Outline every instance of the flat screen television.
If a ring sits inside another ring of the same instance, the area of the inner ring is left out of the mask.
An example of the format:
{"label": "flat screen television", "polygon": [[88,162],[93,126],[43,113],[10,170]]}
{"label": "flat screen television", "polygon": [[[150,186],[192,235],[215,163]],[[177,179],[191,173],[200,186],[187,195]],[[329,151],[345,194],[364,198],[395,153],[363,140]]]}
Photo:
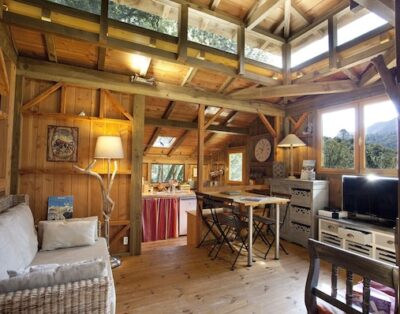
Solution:
{"label": "flat screen television", "polygon": [[388,227],[394,227],[397,216],[398,200],[398,178],[393,178],[370,176],[342,176],[342,209],[348,212],[349,218],[363,220],[380,225]]}

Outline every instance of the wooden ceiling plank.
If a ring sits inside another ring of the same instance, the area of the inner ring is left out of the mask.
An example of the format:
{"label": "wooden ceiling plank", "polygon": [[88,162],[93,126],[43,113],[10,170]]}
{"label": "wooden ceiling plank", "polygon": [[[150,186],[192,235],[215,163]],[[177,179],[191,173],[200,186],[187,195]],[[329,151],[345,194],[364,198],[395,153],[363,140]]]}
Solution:
{"label": "wooden ceiling plank", "polygon": [[58,82],[43,92],[39,94],[39,95],[28,101],[22,106],[21,111],[21,112],[25,112],[33,107],[38,104],[45,99],[51,94],[57,90],[62,87],[63,83],[62,82]]}
{"label": "wooden ceiling plank", "polygon": [[357,88],[356,84],[349,80],[344,80],[340,81],[316,82],[305,84],[301,84],[283,85],[271,87],[263,87],[255,89],[248,91],[239,91],[232,94],[233,98],[238,99],[259,99],[275,97],[287,97],[298,96],[311,95],[324,94],[337,93],[351,91]]}
{"label": "wooden ceiling plank", "polygon": [[395,22],[394,1],[392,0],[355,0],[353,1],[384,19],[390,24],[395,27]]}
{"label": "wooden ceiling plank", "polygon": [[67,100],[66,87],[63,83],[61,87],[60,105],[60,111],[62,114],[66,114],[67,112]]}
{"label": "wooden ceiling plank", "polygon": [[252,6],[246,14],[244,20],[246,24],[252,17],[256,12],[259,6],[263,4],[266,0],[256,0]]}
{"label": "wooden ceiling plank", "polygon": [[277,137],[277,134],[275,130],[271,125],[268,120],[265,116],[265,115],[260,112],[258,112],[258,115],[261,121],[267,130],[271,135],[273,138]]}
{"label": "wooden ceiling plank", "polygon": [[219,88],[218,87],[217,93],[222,94],[224,94],[227,89],[235,80],[235,78],[233,77],[227,77],[227,78]]}
{"label": "wooden ceiling plank", "polygon": [[302,21],[302,23],[306,25],[311,24],[312,20],[302,11],[294,1],[292,1],[292,14]]}
{"label": "wooden ceiling plank", "polygon": [[198,68],[190,67],[189,67],[188,71],[180,85],[182,87],[190,83],[192,80],[196,75],[198,71]]}
{"label": "wooden ceiling plank", "polygon": [[269,13],[282,3],[282,0],[267,0],[260,6],[257,9],[254,13],[249,19],[246,24],[246,28],[248,29],[252,29],[262,22],[262,20],[264,20],[268,13]]}
{"label": "wooden ceiling plank", "polygon": [[52,62],[58,62],[57,58],[57,54],[54,40],[54,36],[50,34],[44,34],[44,37],[47,55],[48,56],[48,60]]}
{"label": "wooden ceiling plank", "polygon": [[130,76],[105,72],[73,66],[53,63],[22,57],[20,57],[17,68],[18,74],[33,78],[51,81],[62,81],[84,87],[97,88],[102,88],[126,93],[139,94],[178,101],[188,102],[203,103],[206,105],[215,106],[238,111],[255,113],[259,110],[268,115],[273,116],[284,116],[284,111],[277,105],[266,102],[246,101],[235,100],[231,97],[224,96],[220,94],[195,90],[191,88],[183,87],[158,82],[157,86],[152,86],[136,83],[130,83]]}
{"label": "wooden ceiling plank", "polygon": [[[380,77],[379,73],[377,72],[375,67],[373,66],[367,69],[365,73],[362,74],[359,84],[360,86],[364,86],[369,85],[376,82]],[[384,53],[383,59],[387,67],[391,67],[395,66],[396,60],[396,53],[394,47],[391,48]]]}
{"label": "wooden ceiling plank", "polygon": [[133,116],[121,105],[119,101],[116,100],[110,92],[111,91],[105,90],[104,91],[105,95],[106,95],[110,102],[113,107],[128,119],[128,120],[133,121]]}
{"label": "wooden ceiling plank", "polygon": [[221,115],[224,110],[224,108],[220,108],[214,115],[214,116],[210,118],[207,122],[204,127],[206,129],[208,129],[209,125],[210,127],[212,123]]}

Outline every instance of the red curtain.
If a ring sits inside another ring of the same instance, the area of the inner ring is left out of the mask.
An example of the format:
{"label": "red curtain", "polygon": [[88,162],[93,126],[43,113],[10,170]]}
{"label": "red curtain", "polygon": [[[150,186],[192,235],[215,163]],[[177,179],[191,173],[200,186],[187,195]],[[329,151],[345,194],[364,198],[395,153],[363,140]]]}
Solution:
{"label": "red curtain", "polygon": [[176,198],[144,198],[143,201],[142,224],[142,232],[143,242],[146,242],[178,237],[178,203]]}

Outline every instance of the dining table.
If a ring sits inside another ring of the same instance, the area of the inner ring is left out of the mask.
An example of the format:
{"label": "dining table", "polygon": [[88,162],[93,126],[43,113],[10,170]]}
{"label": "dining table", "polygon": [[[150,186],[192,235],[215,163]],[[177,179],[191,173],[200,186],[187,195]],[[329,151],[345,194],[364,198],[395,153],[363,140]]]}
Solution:
{"label": "dining table", "polygon": [[279,252],[280,244],[279,246],[280,234],[280,205],[285,205],[291,201],[286,198],[277,197],[273,196],[266,196],[258,194],[242,191],[236,193],[228,192],[201,192],[206,195],[207,195],[211,198],[216,197],[216,198],[225,200],[226,202],[239,204],[241,208],[247,209],[248,213],[248,267],[252,266],[253,262],[253,209],[261,205],[274,205],[276,209],[275,212],[275,259],[278,260],[279,258]]}

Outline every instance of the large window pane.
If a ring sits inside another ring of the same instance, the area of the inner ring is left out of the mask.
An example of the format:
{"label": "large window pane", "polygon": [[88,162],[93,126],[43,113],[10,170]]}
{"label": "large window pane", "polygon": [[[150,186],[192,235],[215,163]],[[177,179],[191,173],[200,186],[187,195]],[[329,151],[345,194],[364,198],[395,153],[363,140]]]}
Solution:
{"label": "large window pane", "polygon": [[177,36],[178,24],[178,8],[172,5],[168,5],[168,3],[152,0],[140,1],[131,1],[111,0],[109,4],[109,17],[113,19],[162,33],[174,36]]}
{"label": "large window pane", "polygon": [[342,15],[338,19],[338,45],[341,45],[354,39],[375,29],[388,23],[385,20],[373,13],[365,9],[363,9],[355,13],[350,11]]}
{"label": "large window pane", "polygon": [[281,45],[278,45],[264,39],[258,37],[250,32],[246,32],[245,41],[245,57],[257,61],[275,66],[282,69],[282,49]]}
{"label": "large window pane", "polygon": [[364,106],[364,117],[365,139],[365,164],[366,168],[375,169],[395,169],[397,166],[397,133],[397,113],[395,107],[391,101],[387,101],[379,103]]}
{"label": "large window pane", "polygon": [[173,180],[177,180],[179,182],[183,182],[184,180],[184,165],[182,164],[152,164],[151,167],[151,182],[154,183],[162,182],[163,183],[173,179]]}
{"label": "large window pane", "polygon": [[236,182],[242,182],[243,180],[243,153],[239,152],[240,153],[230,153],[229,156],[229,181]]}
{"label": "large window pane", "polygon": [[189,9],[188,34],[188,40],[207,46],[227,52],[236,54],[237,50],[237,26],[217,18],[207,15],[195,10]]}
{"label": "large window pane", "polygon": [[307,61],[329,51],[329,45],[327,31],[327,22],[323,22],[311,31],[310,31],[308,36],[300,40],[296,40],[292,45],[291,54],[291,67],[295,67]]}
{"label": "large window pane", "polygon": [[349,108],[347,109],[340,110],[332,112],[323,113],[321,117],[322,129],[322,161],[321,166],[324,168],[329,168],[350,169],[354,168],[354,158],[355,118],[355,108]]}
{"label": "large window pane", "polygon": [[77,9],[95,14],[100,15],[101,9],[101,0],[87,0],[83,1],[75,0],[48,0],[48,1],[56,3],[70,7]]}

